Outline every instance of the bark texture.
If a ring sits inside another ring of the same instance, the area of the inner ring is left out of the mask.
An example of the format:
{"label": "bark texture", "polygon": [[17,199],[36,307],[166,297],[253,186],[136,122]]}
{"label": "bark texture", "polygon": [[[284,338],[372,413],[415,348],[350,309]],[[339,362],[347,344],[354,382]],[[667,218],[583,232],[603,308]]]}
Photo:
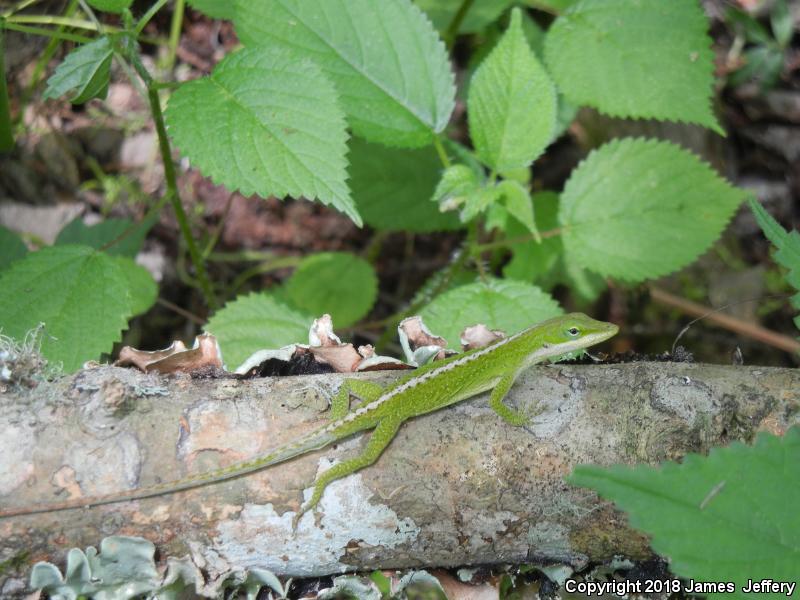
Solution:
{"label": "bark texture", "polygon": [[[535,367],[522,375],[506,403],[537,417],[531,426],[516,429],[497,418],[482,396],[406,423],[380,460],[373,466],[330,485],[316,514],[306,514],[294,533],[290,522],[318,470],[359,450],[367,436],[361,436],[270,469],[229,482],[150,499],[84,509],[0,520],[0,563],[27,550],[28,565],[43,559],[62,565],[68,548],[95,545],[108,535],[137,535],[156,543],[161,558],[187,555],[211,577],[239,569],[261,567],[283,575],[319,575],[359,569],[499,563],[564,562],[576,568],[620,554],[639,559],[650,555],[647,539],[629,528],[625,517],[591,492],[569,486],[562,480],[576,464],[656,463],[738,440],[750,440],[760,430],[781,434],[800,421],[800,371],[774,368],[655,363],[618,365]],[[27,390],[7,390],[0,400],[0,506],[45,503],[82,495],[96,495],[177,478],[255,456],[324,424],[328,399],[345,376],[335,375],[274,378],[248,381],[145,375],[129,369],[97,367]],[[384,384],[399,376],[391,373],[359,375]]]}

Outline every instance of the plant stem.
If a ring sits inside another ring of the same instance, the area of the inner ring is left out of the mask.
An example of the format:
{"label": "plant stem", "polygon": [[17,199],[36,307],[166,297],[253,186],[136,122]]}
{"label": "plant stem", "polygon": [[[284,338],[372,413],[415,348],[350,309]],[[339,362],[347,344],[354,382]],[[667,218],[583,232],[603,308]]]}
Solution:
{"label": "plant stem", "polygon": [[433,141],[434,146],[442,164],[446,168],[450,168],[451,164],[450,160],[439,136],[434,136]]}
{"label": "plant stem", "polygon": [[[70,17],[66,17],[47,15],[20,15],[7,18],[7,23],[24,24],[57,25],[79,29],[83,29],[93,31],[98,31],[97,25],[90,20],[78,19]],[[115,29],[109,27],[113,32]]]}
{"label": "plant stem", "polygon": [[0,14],[0,18],[8,17],[27,8],[27,7],[41,0],[25,0],[14,7],[10,8],[6,13]]}
{"label": "plant stem", "polygon": [[676,309],[686,314],[699,318],[704,318],[718,326],[790,353],[796,354],[800,352],[800,342],[788,336],[774,332],[754,323],[747,322],[729,315],[721,314],[714,309],[674,295],[654,286],[649,286],[650,298],[659,303]]}
{"label": "plant stem", "polygon": [[165,127],[158,91],[150,85],[151,79],[146,80],[148,88],[148,98],[155,123],[164,170],[168,196],[172,204],[183,237],[186,243],[189,254],[195,269],[199,285],[208,306],[214,310],[217,306],[217,302],[202,258],[192,235],[188,219],[181,202],[174,163],[172,159],[171,150]]}
{"label": "plant stem", "polygon": [[4,23],[0,20],[0,152],[9,152],[15,147],[14,139],[12,133],[12,126],[7,86],[5,72],[4,60],[5,54]]}
{"label": "plant stem", "polygon": [[182,27],[184,12],[185,0],[175,0],[173,11],[168,48],[169,50],[167,58],[166,71],[171,72],[174,66],[178,46],[180,39],[180,35]]}
{"label": "plant stem", "polygon": [[[479,254],[485,251],[533,241],[537,241],[533,233],[528,235],[520,236],[513,238],[508,238],[492,242],[476,245],[471,248],[471,254]],[[539,234],[540,239],[544,239],[557,236],[562,234],[562,228],[557,228],[546,231]]]}
{"label": "plant stem", "polygon": [[137,37],[141,34],[147,24],[160,9],[166,4],[167,0],[159,0],[151,6],[148,10],[141,18],[137,24],[134,30]]}
{"label": "plant stem", "polygon": [[452,49],[462,23],[467,14],[474,2],[474,0],[463,0],[461,5],[453,17],[446,30],[444,36],[445,43],[448,49]]}
{"label": "plant stem", "polygon": [[94,40],[88,37],[82,36],[78,34],[62,32],[58,30],[54,31],[49,29],[22,25],[6,22],[5,29],[16,31],[23,33],[51,38],[54,40],[69,41],[77,43],[87,43]]}

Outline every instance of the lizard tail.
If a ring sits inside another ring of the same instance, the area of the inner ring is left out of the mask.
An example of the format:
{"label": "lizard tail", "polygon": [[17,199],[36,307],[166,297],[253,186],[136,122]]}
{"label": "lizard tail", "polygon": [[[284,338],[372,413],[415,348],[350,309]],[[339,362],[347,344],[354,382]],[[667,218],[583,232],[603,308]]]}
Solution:
{"label": "lizard tail", "polygon": [[5,508],[0,508],[0,519],[12,517],[61,511],[142,499],[206,486],[237,478],[286,461],[304,453],[322,448],[335,441],[336,437],[326,429],[314,432],[293,443],[277,449],[271,453],[214,470],[190,475],[179,480],[165,482],[146,487],[101,495],[75,498],[61,502]]}

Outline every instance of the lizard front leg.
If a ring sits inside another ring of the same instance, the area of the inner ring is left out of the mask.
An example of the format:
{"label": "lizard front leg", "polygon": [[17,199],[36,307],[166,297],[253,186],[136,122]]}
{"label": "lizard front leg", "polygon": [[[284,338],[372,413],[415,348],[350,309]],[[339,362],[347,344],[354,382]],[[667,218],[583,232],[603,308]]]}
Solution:
{"label": "lizard front leg", "polygon": [[311,497],[299,510],[293,521],[293,529],[296,529],[300,519],[304,514],[316,506],[320,500],[326,487],[332,482],[355,472],[374,463],[392,440],[402,423],[401,419],[389,417],[385,417],[374,429],[364,450],[356,457],[337,464],[319,475],[315,481]]}
{"label": "lizard front leg", "polygon": [[383,387],[378,384],[372,382],[354,379],[345,379],[340,386],[338,392],[331,400],[331,406],[330,419],[335,421],[346,416],[349,410],[350,402],[350,396],[354,395],[362,400],[362,403],[368,403],[378,398],[385,391]]}
{"label": "lizard front leg", "polygon": [[503,376],[491,392],[489,403],[490,407],[504,420],[510,424],[516,426],[522,426],[528,423],[529,419],[524,415],[507,407],[503,402],[503,400],[513,385],[520,371],[519,369],[513,369]]}

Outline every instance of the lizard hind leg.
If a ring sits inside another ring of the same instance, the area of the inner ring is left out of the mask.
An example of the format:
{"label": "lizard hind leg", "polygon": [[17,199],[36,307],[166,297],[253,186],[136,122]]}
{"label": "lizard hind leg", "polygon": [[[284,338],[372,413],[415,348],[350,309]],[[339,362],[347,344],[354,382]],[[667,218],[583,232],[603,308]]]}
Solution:
{"label": "lizard hind leg", "polygon": [[319,475],[315,481],[311,497],[299,510],[293,521],[293,529],[297,528],[299,521],[304,514],[315,507],[319,503],[325,489],[330,483],[353,473],[374,463],[393,439],[403,420],[384,418],[374,429],[366,446],[358,456],[334,465],[329,469]]}
{"label": "lizard hind leg", "polygon": [[355,379],[345,379],[340,386],[338,392],[331,400],[331,406],[330,419],[335,421],[342,418],[348,414],[350,402],[350,396],[354,395],[362,400],[363,403],[368,403],[378,398],[385,391],[383,387],[375,383],[367,381]]}

